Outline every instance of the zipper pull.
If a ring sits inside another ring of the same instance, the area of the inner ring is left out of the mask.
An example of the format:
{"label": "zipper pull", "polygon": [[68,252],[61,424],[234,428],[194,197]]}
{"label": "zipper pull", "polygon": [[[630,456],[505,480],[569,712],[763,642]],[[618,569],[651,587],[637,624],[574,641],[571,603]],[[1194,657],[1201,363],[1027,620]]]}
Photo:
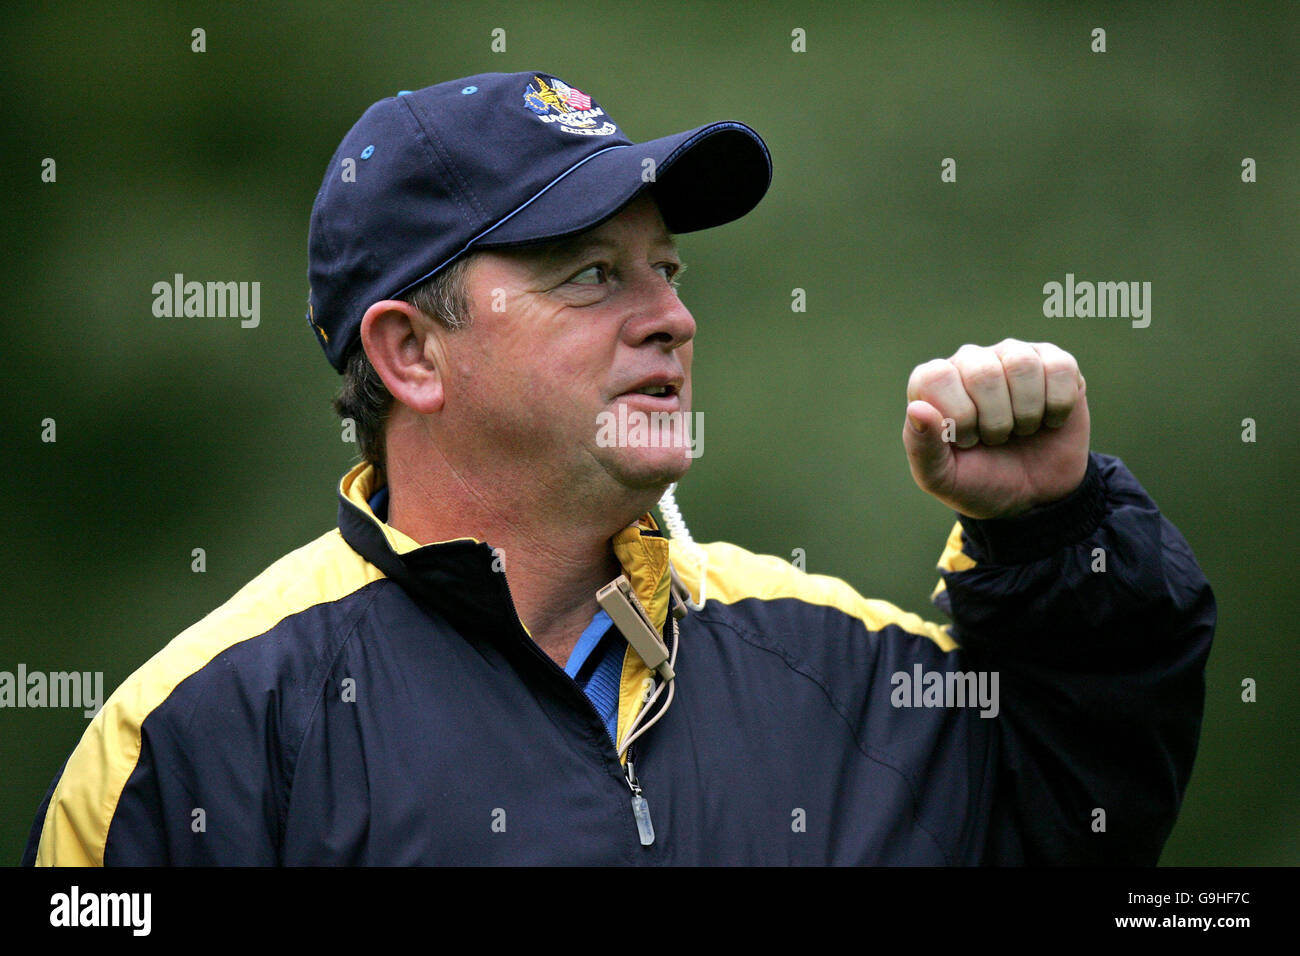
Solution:
{"label": "zipper pull", "polygon": [[642,846],[651,846],[654,841],[654,831],[648,803],[636,778],[632,759],[629,753],[625,769],[625,776],[632,793],[631,804],[639,835]]}

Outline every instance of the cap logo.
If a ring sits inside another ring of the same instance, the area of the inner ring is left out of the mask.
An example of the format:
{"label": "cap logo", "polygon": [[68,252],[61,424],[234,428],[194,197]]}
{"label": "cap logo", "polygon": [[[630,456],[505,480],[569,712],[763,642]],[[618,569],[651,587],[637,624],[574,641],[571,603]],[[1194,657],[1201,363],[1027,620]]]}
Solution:
{"label": "cap logo", "polygon": [[523,96],[524,105],[536,115],[539,121],[554,125],[563,132],[580,135],[607,136],[615,133],[618,129],[611,121],[597,121],[606,115],[602,109],[593,103],[591,97],[553,77],[545,78],[541,75],[535,75],[534,80],[526,86]]}

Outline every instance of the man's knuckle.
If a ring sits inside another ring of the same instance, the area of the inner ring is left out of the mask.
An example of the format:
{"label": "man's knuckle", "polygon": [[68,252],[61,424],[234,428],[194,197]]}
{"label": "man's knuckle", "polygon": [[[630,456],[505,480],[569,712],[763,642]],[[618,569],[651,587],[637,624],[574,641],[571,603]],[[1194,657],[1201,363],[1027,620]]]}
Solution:
{"label": "man's knuckle", "polygon": [[1020,380],[1037,378],[1043,376],[1043,366],[1037,355],[1031,351],[1021,351],[1017,350],[1004,356],[1002,363],[1007,375]]}
{"label": "man's knuckle", "polygon": [[1056,420],[1064,417],[1070,412],[1073,406],[1073,402],[1072,398],[1057,397],[1050,397],[1045,401],[1044,412],[1044,417],[1050,420]]}
{"label": "man's knuckle", "polygon": [[1044,360],[1044,374],[1051,379],[1072,379],[1077,372],[1077,366],[1068,355],[1063,357],[1057,356]]}
{"label": "man's knuckle", "polygon": [[1000,362],[995,364],[985,361],[980,361],[970,365],[963,373],[963,378],[967,386],[981,391],[993,389],[1004,379],[1005,374]]}
{"label": "man's knuckle", "polygon": [[914,372],[913,376],[916,387],[922,391],[931,392],[953,381],[957,374],[956,370],[949,361],[936,359],[920,365]]}

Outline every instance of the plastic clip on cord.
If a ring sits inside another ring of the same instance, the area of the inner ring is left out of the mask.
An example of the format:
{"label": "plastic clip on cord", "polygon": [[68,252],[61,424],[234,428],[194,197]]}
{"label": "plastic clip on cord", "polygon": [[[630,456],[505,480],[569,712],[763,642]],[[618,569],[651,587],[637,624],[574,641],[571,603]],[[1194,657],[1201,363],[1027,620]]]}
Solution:
{"label": "plastic clip on cord", "polygon": [[[670,654],[626,578],[621,575],[597,591],[597,601],[610,617],[616,627],[647,666],[663,680],[644,702],[618,750],[621,760],[631,743],[665,714],[674,694],[675,663],[679,647],[677,613],[669,615],[668,620],[672,629],[672,649]],[[662,708],[651,718],[654,707],[666,689],[668,693]]]}
{"label": "plastic clip on cord", "polygon": [[666,680],[671,681],[674,675],[669,660],[669,653],[645,611],[637,600],[626,577],[621,575],[597,591],[597,602],[605,611],[618,629],[649,668],[657,672]]}

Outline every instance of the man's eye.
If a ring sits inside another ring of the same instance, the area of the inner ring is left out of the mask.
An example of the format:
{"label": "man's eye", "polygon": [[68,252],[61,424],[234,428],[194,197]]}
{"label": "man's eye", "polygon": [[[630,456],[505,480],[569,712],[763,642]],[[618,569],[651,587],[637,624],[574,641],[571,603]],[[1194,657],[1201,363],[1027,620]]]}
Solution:
{"label": "man's eye", "polygon": [[685,269],[685,265],[677,263],[667,262],[655,267],[661,269],[665,278],[674,289],[678,287],[681,276]]}
{"label": "man's eye", "polygon": [[583,284],[597,284],[607,279],[608,275],[606,268],[602,265],[593,265],[583,270],[568,280],[572,283]]}

